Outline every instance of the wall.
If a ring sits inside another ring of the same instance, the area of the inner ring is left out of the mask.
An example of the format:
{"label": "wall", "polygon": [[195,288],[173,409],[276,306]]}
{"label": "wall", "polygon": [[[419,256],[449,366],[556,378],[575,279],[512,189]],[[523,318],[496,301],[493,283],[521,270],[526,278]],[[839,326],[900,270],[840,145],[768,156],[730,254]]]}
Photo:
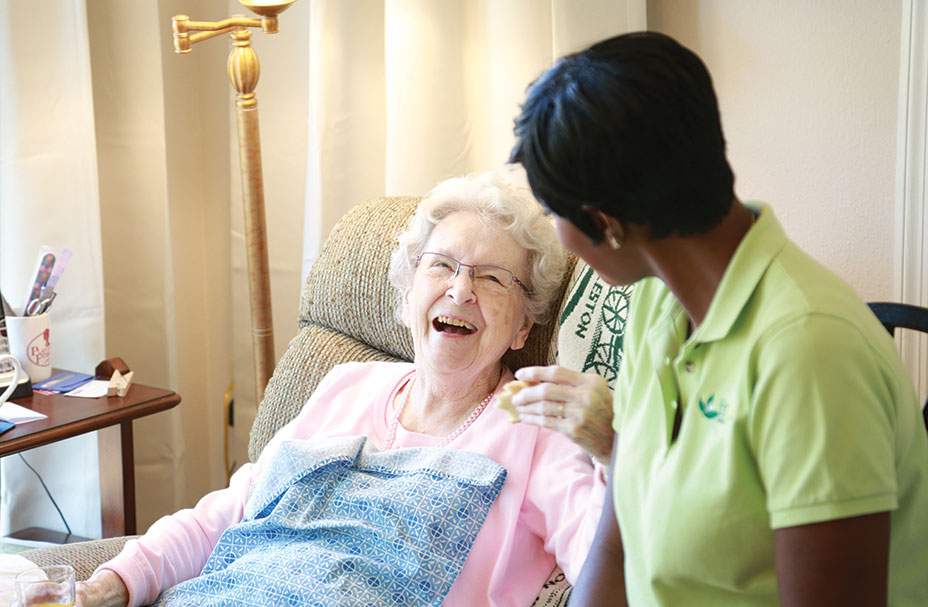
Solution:
{"label": "wall", "polygon": [[730,158],[736,177],[736,191],[741,198],[769,201],[792,238],[809,253],[848,281],[865,300],[893,300],[896,129],[900,33],[900,5],[896,0],[822,0],[815,2],[696,0],[648,0],[648,28],[671,35],[701,55],[712,74],[719,99]]}

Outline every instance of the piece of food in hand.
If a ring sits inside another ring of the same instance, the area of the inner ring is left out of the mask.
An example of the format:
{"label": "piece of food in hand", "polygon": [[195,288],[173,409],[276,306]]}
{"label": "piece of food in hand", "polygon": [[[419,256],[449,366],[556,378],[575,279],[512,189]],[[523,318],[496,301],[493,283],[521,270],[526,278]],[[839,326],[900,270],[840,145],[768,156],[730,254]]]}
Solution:
{"label": "piece of food in hand", "polygon": [[514,423],[520,421],[520,416],[518,411],[512,402],[512,397],[519,391],[530,384],[517,380],[508,382],[503,388],[496,398],[496,406],[507,413],[509,417],[509,422]]}

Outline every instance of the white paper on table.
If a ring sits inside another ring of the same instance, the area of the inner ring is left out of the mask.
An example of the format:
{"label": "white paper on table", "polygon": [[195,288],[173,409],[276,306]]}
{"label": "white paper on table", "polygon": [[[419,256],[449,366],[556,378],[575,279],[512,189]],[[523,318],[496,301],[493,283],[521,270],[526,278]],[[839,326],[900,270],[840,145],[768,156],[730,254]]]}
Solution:
{"label": "white paper on table", "polygon": [[5,419],[16,424],[20,424],[43,419],[46,419],[47,416],[43,414],[10,402],[7,402],[0,405],[0,418]]}
{"label": "white paper on table", "polygon": [[67,393],[64,393],[64,396],[68,396],[88,398],[98,398],[107,396],[107,393],[109,382],[105,380],[92,380]]}

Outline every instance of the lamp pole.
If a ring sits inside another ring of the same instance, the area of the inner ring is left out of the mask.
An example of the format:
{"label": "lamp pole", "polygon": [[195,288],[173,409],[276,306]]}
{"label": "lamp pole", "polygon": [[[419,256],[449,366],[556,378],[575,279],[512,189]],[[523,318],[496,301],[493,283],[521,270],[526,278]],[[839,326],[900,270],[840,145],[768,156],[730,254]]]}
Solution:
{"label": "lamp pole", "polygon": [[185,54],[190,52],[194,44],[228,32],[232,40],[232,48],[228,59],[227,70],[231,84],[236,92],[236,112],[244,210],[246,255],[248,269],[255,376],[256,403],[260,403],[274,367],[274,345],[265,211],[259,125],[255,90],[260,74],[260,65],[252,45],[250,28],[259,28],[266,33],[273,34],[278,32],[278,15],[289,7],[295,0],[239,0],[241,4],[256,14],[259,18],[250,18],[240,15],[213,22],[192,21],[187,15],[177,15],[172,18],[173,37],[175,52]]}

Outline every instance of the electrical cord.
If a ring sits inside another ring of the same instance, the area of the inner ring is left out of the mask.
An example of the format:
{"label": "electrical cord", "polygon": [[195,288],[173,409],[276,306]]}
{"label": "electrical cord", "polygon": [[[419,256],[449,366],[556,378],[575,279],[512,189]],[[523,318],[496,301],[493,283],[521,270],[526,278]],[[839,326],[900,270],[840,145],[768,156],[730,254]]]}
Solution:
{"label": "electrical cord", "polygon": [[35,474],[52,503],[52,504],[57,511],[66,529],[68,535],[72,535],[71,529],[62,511],[53,497],[42,477],[26,460],[21,453],[17,454],[26,466]]}

